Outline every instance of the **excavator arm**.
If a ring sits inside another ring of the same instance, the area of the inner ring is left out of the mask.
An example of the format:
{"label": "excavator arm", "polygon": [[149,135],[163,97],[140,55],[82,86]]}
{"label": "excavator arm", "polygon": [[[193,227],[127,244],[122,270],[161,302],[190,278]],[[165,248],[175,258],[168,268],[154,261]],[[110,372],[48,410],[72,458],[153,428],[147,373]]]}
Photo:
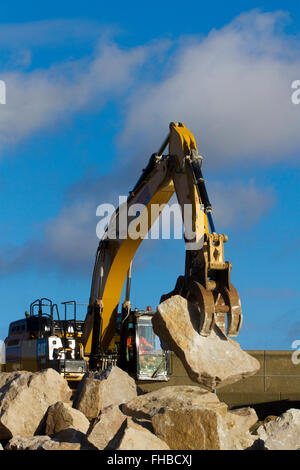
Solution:
{"label": "excavator arm", "polygon": [[[161,211],[175,193],[181,208],[185,232],[186,252],[185,274],[179,277],[174,290],[168,294],[162,296],[161,301],[178,293],[196,304],[199,310],[199,333],[205,336],[209,335],[215,323],[225,335],[226,313],[227,315],[227,336],[236,336],[241,326],[242,319],[240,299],[230,280],[231,263],[224,261],[224,243],[228,237],[216,233],[211,214],[212,210],[202,174],[202,157],[198,155],[196,143],[193,134],[181,123],[170,123],[170,133],[156,154],[153,154],[146,168],[124,204],[119,207],[113,215],[97,250],[88,309],[83,334],[83,344],[86,356],[90,356],[90,367],[94,368],[100,352],[111,350],[114,346],[113,341],[116,328],[116,317],[124,283],[127,275],[126,297],[122,309],[130,311],[129,291],[131,275],[131,264],[137,249],[158,217]],[[141,210],[137,213],[132,210],[140,204]],[[169,145],[169,153],[163,156],[163,152]],[[184,216],[187,207],[189,218]],[[152,210],[158,206],[161,210]]]}

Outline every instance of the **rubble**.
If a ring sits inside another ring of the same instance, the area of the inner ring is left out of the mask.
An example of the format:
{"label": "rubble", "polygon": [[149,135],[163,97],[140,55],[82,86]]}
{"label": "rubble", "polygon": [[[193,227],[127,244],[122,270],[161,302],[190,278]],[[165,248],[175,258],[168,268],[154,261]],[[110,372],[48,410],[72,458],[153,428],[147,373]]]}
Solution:
{"label": "rubble", "polygon": [[58,434],[52,438],[48,436],[42,436],[26,437],[16,436],[11,439],[5,447],[5,450],[97,450],[88,443],[84,435],[84,434],[74,430],[68,429],[67,432],[63,432]]}
{"label": "rubble", "polygon": [[193,325],[198,324],[199,311],[194,305],[179,295],[175,295],[160,304],[157,311],[152,320],[154,332],[159,336],[161,340],[169,346],[181,360],[191,380],[198,383],[206,389],[211,390],[236,382],[246,377],[253,375],[259,370],[260,366],[258,361],[247,353],[243,351],[237,342],[225,337],[216,325],[210,335],[206,337],[200,335],[195,329]]}
{"label": "rubble", "polygon": [[119,405],[131,400],[137,396],[137,393],[135,381],[125,372],[116,366],[113,367],[100,372],[88,372],[83,378],[76,392],[73,406],[84,414],[90,420],[97,417],[99,415],[100,411],[111,405]]}
{"label": "rubble", "polygon": [[48,436],[40,436],[28,437],[14,436],[8,443],[5,447],[5,450],[41,450],[46,443],[48,443],[47,444],[52,442],[51,438]]}
{"label": "rubble", "polygon": [[298,450],[300,447],[300,410],[292,408],[284,413],[274,420],[272,420],[262,425],[257,429],[256,433],[260,441],[257,447],[268,450]]}
{"label": "rubble", "polygon": [[0,374],[0,384],[2,384],[0,391],[0,439],[9,439],[16,435],[24,437],[32,436],[36,433],[49,406],[59,401],[69,402],[72,393],[65,379],[59,373],[52,369],[48,369],[41,372],[34,373],[22,371],[15,373],[4,373]]}
{"label": "rubble", "polygon": [[[37,373],[21,372],[0,374],[0,421],[1,439],[5,450],[243,450],[250,449],[291,450],[300,448],[300,410],[290,409],[279,417],[269,416],[261,425],[254,409],[249,407],[229,410],[225,403],[220,402],[216,394],[195,385],[166,386],[152,392],[137,396],[135,383],[126,373],[117,368],[111,368],[103,372],[88,374],[85,378],[78,396],[86,406],[96,397],[98,401],[91,414],[99,413],[89,420],[82,412],[70,404],[70,390],[65,379],[52,369]],[[90,390],[93,396],[86,396]]]}

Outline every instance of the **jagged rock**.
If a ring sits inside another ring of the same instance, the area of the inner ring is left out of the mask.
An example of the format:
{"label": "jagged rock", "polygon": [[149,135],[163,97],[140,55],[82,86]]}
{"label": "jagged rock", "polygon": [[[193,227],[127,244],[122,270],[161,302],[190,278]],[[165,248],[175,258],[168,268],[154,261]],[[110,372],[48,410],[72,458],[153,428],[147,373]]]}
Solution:
{"label": "jagged rock", "polygon": [[114,405],[119,405],[131,400],[137,396],[137,393],[135,381],[125,372],[116,366],[113,367],[100,372],[90,372],[85,375],[81,381],[75,395],[73,407],[83,412],[89,420],[97,417],[100,411],[109,406]]}
{"label": "jagged rock", "polygon": [[226,424],[222,415],[215,408],[209,408],[192,406],[181,409],[164,408],[152,417],[152,422],[155,433],[159,438],[165,441],[172,450],[226,450],[228,447],[228,434]]}
{"label": "jagged rock", "polygon": [[258,361],[240,348],[239,344],[235,341],[226,338],[216,325],[210,335],[206,337],[200,335],[195,329],[193,325],[198,324],[199,313],[198,309],[191,303],[179,295],[175,295],[160,304],[157,311],[152,320],[154,332],[159,336],[161,340],[169,346],[181,360],[190,378],[201,385],[208,390],[213,390],[219,387],[233,383],[256,373],[260,367]]}
{"label": "jagged rock", "polygon": [[117,434],[114,439],[111,443],[110,449],[121,450],[170,450],[167,444],[148,430],[136,423],[131,419],[127,418],[123,423]]}
{"label": "jagged rock", "polygon": [[292,408],[274,420],[268,422],[259,427],[256,432],[262,447],[269,450],[295,450],[300,448],[300,410]]}
{"label": "jagged rock", "polygon": [[92,446],[88,444],[83,434],[75,430],[68,429],[68,432],[63,431],[53,438],[51,438],[48,436],[42,436],[26,437],[16,436],[11,439],[6,446],[4,450],[97,450]]}
{"label": "jagged rock", "polygon": [[5,447],[5,450],[41,450],[46,443],[51,443],[52,441],[50,437],[48,436],[36,436],[28,438],[29,437],[14,436],[8,443]]}
{"label": "jagged rock", "polygon": [[74,409],[68,404],[60,401],[49,407],[47,413],[46,417],[45,434],[51,436],[63,430],[68,428],[72,428],[85,434],[88,431],[90,424],[88,420],[85,415],[78,410]]}
{"label": "jagged rock", "polygon": [[116,434],[125,420],[126,420],[126,416],[122,413],[117,405],[113,405],[104,409],[101,413],[99,417],[95,419],[91,428],[88,433],[87,438],[90,443],[100,450],[105,449],[109,444]]}
{"label": "jagged rock", "polygon": [[71,395],[71,390],[68,386],[67,382],[59,373],[52,369],[47,369],[43,371],[35,373],[22,371],[15,373],[6,373],[0,375],[0,382],[2,385],[0,389],[0,439],[9,439],[13,436],[19,436],[26,437],[33,436],[38,429],[49,406],[59,401],[69,402]]}
{"label": "jagged rock", "polygon": [[180,385],[178,386],[168,386],[137,397],[127,403],[122,405],[122,410],[124,414],[137,418],[143,418],[150,419],[163,408],[169,407],[173,409],[183,409],[194,406],[203,407],[218,408],[219,412],[225,416],[228,406],[220,402],[216,394],[206,391],[197,386],[190,386]]}
{"label": "jagged rock", "polygon": [[228,435],[227,450],[243,450],[248,448],[252,446],[254,442],[258,437],[251,435],[249,431],[258,420],[257,414],[254,409],[249,407],[239,408],[241,409],[232,410],[228,412],[225,418],[226,425],[228,430]]}
{"label": "jagged rock", "polygon": [[60,442],[53,440],[50,441],[46,442],[41,446],[41,448],[37,450],[44,450],[48,451],[53,450],[57,451],[58,450],[65,450],[69,451],[82,450],[88,450],[84,448],[83,449],[81,444],[80,443]]}

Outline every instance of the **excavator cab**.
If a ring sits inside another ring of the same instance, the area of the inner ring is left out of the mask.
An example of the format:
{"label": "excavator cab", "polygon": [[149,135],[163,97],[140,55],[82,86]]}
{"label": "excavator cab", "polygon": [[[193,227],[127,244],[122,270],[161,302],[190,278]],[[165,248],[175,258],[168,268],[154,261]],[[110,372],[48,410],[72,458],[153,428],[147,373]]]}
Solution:
{"label": "excavator cab", "polygon": [[134,309],[130,314],[122,323],[120,334],[121,341],[120,352],[120,366],[129,373],[134,376],[137,381],[168,381],[171,372],[170,361],[170,352],[163,347],[159,338],[154,332],[152,326],[152,316],[156,313],[149,309],[145,311]]}

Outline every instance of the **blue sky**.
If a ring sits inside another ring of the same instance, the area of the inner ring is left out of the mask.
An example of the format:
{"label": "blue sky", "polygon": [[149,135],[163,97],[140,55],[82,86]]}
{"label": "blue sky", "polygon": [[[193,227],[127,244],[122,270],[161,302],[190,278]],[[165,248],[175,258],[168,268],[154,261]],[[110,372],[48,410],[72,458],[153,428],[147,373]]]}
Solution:
{"label": "blue sky", "polygon": [[[110,202],[131,190],[150,155],[157,150],[167,133],[169,121],[183,121],[195,135],[199,151],[205,158],[203,169],[214,208],[216,231],[228,234],[229,240],[225,247],[226,258],[233,263],[232,280],[240,294],[245,322],[239,336],[239,343],[246,349],[289,349],[293,341],[300,338],[299,285],[299,195],[300,107],[291,103],[291,82],[300,78],[300,9],[295,1],[249,2],[193,2],[128,2],[81,2],[2,2],[0,17],[0,78],[7,84],[7,105],[0,105],[0,276],[0,338],[5,338],[9,322],[23,315],[32,300],[45,296],[58,302],[73,299],[83,303],[88,301],[95,252],[98,241],[96,237],[96,207],[103,202]],[[132,289],[132,305],[141,308],[158,305],[160,295],[173,289],[177,276],[184,271],[183,241],[145,241],[136,256]]]}

